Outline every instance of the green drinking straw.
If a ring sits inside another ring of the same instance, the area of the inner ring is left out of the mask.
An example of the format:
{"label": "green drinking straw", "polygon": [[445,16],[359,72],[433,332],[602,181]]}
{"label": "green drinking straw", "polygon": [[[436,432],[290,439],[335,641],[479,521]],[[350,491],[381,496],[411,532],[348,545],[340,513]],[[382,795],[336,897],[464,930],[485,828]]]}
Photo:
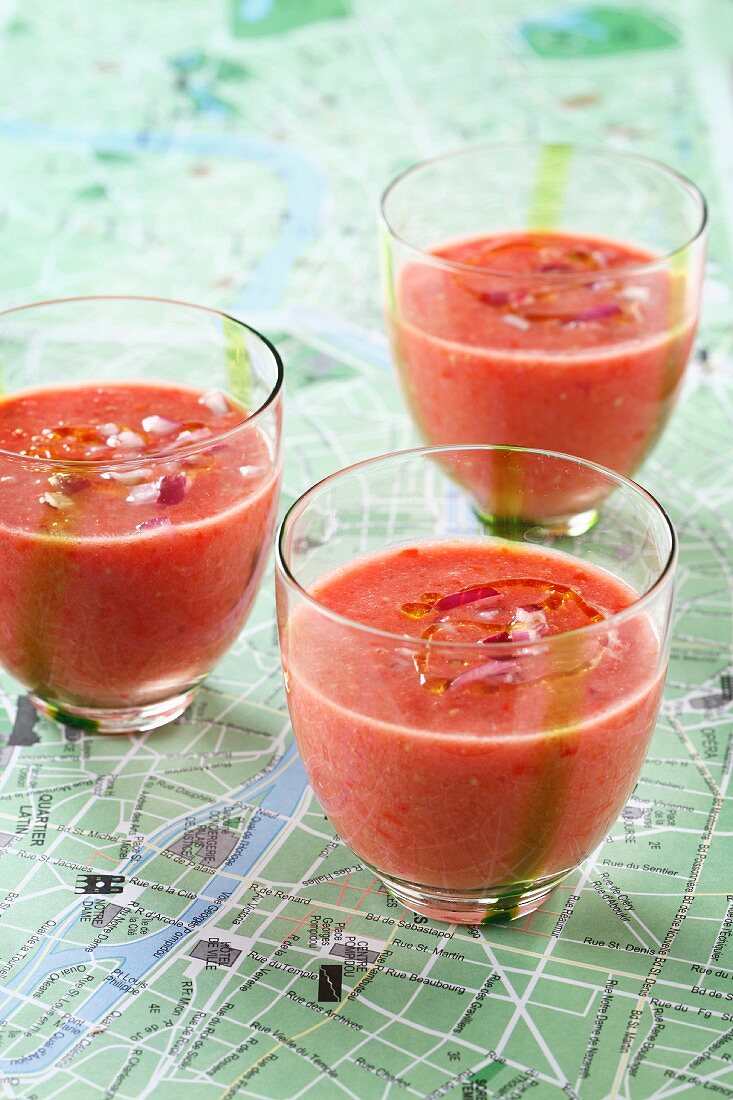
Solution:
{"label": "green drinking straw", "polygon": [[574,147],[568,144],[547,144],[542,147],[536,180],[530,197],[528,219],[528,229],[533,230],[547,230],[554,229],[560,221],[564,202],[569,169]]}
{"label": "green drinking straw", "polygon": [[252,367],[250,355],[247,345],[245,333],[238,322],[227,316],[223,316],[223,328],[226,362],[227,391],[240,405],[249,410],[252,398]]}

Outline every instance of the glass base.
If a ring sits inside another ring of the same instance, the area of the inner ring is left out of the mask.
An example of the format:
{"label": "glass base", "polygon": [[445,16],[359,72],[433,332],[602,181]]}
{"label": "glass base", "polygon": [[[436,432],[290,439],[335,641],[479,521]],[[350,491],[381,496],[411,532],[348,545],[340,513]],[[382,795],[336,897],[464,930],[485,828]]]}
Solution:
{"label": "glass base", "polygon": [[191,703],[194,693],[194,688],[169,699],[144,706],[125,708],[105,708],[83,707],[67,704],[56,704],[43,699],[30,692],[29,699],[41,714],[61,724],[101,734],[126,734],[147,731],[169,723],[181,715]]}
{"label": "glass base", "polygon": [[514,540],[521,538],[528,542],[545,543],[553,539],[569,536],[576,537],[584,534],[592,528],[598,520],[600,513],[596,508],[579,513],[538,519],[513,515],[507,516],[497,516],[475,508],[474,512],[489,534]]}
{"label": "glass base", "polygon": [[388,876],[375,870],[393,896],[406,907],[430,919],[459,924],[477,925],[499,921],[511,921],[530,914],[538,908],[557,886],[573,869],[569,868],[556,874],[495,889],[461,890],[448,890],[432,889]]}

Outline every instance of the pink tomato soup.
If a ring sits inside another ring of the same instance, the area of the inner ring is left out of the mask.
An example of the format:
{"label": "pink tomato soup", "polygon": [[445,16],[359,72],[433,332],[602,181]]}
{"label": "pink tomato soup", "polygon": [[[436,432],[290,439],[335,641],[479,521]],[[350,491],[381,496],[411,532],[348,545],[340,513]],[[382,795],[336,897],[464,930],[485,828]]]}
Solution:
{"label": "pink tomato soup", "polygon": [[[339,834],[370,866],[411,883],[451,889],[494,888],[557,873],[575,866],[600,842],[632,791],[654,727],[664,678],[657,636],[646,616],[631,616],[606,628],[605,619],[635,602],[635,593],[608,573],[562,553],[488,539],[480,541],[428,543],[365,557],[316,582],[310,592],[322,607],[378,630],[403,635],[404,643],[348,625],[303,601],[283,628],[283,656],[294,730],[312,785]],[[535,652],[524,656],[506,642],[527,643]],[[488,587],[496,594],[477,599]]]}
{"label": "pink tomato soup", "polygon": [[206,396],[199,391],[171,385],[126,383],[73,386],[23,392],[0,400],[0,448],[18,457],[0,456],[0,660],[24,685],[56,701],[89,706],[127,707],[152,703],[195,685],[234,641],[253,603],[265,562],[274,524],[280,472],[279,461],[267,437],[253,424],[221,440],[222,434],[246,421],[246,412],[221,394]]}

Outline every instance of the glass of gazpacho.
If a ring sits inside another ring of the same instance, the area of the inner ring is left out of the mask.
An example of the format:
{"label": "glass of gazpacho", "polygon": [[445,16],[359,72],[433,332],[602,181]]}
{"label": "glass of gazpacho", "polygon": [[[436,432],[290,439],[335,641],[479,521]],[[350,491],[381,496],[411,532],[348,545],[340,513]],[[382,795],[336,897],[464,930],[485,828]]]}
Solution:
{"label": "glass of gazpacho", "polygon": [[[529,913],[601,843],[634,788],[655,724],[667,665],[676,550],[675,533],[664,511],[646,491],[621,476],[571,456],[487,447],[427,448],[379,457],[338,472],[312,488],[292,506],[280,530],[276,571],[278,616],[284,675],[294,732],[313,788],[338,834],[406,907],[434,918],[470,924]],[[514,464],[559,495],[578,478],[606,500],[595,527],[578,536],[498,537],[487,532],[464,485],[478,465],[491,460],[511,480]]]}
{"label": "glass of gazpacho", "polygon": [[281,469],[281,361],[274,347],[245,324],[213,310],[166,300],[100,297],[41,303],[0,313],[0,663],[25,687],[39,710],[64,722],[104,732],[146,730],[170,721],[186,708],[193,691],[237,637],[256,597],[274,529]]}
{"label": "glass of gazpacho", "polygon": [[[397,372],[412,417],[425,443],[435,445],[489,443],[555,450],[583,457],[631,477],[656,442],[675,405],[696,329],[705,256],[706,204],[697,186],[671,169],[645,158],[591,147],[527,144],[485,145],[429,160],[402,173],[387,189],[380,205],[385,309]],[[546,517],[551,527],[579,531],[595,520],[595,502],[582,492],[568,495],[558,516]],[[538,522],[534,485],[523,486],[528,521]]]}

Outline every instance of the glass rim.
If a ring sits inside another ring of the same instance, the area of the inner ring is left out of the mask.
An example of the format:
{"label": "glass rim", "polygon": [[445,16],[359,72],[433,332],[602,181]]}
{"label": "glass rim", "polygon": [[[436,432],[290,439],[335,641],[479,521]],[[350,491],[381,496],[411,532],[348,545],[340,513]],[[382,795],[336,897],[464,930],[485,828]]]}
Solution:
{"label": "glass rim", "polygon": [[[50,306],[100,302],[157,304],[180,307],[230,321],[248,332],[266,348],[273,360],[276,370],[276,378],[264,402],[237,424],[230,428],[212,434],[209,438],[192,443],[172,451],[153,450],[135,458],[104,457],[77,459],[61,459],[23,455],[16,451],[0,448],[0,458],[48,469],[82,468],[104,470],[126,470],[140,467],[141,463],[172,461],[192,455],[232,438],[258,420],[278,401],[284,384],[284,366],[281,356],[272,342],[251,326],[230,314],[223,311],[183,300],[155,296],[110,294],[106,295],[84,295],[41,300],[0,310],[0,318]],[[38,386],[0,394],[0,402],[6,398],[39,391],[48,387]],[[53,388],[74,388],[74,382]]]}
{"label": "glass rim", "polygon": [[[620,275],[646,274],[667,266],[705,237],[708,225],[709,215],[708,203],[701,189],[687,176],[656,159],[635,153],[612,149],[590,143],[574,142],[506,141],[481,143],[456,149],[424,159],[409,166],[391,180],[382,192],[379,202],[379,221],[389,236],[412,254],[438,267],[464,274],[481,275],[533,282],[537,280],[559,285],[588,280],[590,273],[599,278]],[[386,207],[392,195],[401,184],[424,169],[445,162],[480,153],[503,150],[525,150],[568,149],[586,155],[614,160],[624,160],[653,169],[671,180],[692,198],[698,209],[699,221],[696,229],[682,244],[648,261],[590,272],[531,272],[525,275],[480,265],[471,265],[440,257],[412,243],[395,230],[387,214]]]}
{"label": "glass rim", "polygon": [[443,454],[461,452],[502,452],[534,455],[567,461],[599,473],[616,482],[616,487],[629,489],[660,515],[670,538],[669,553],[654,582],[628,606],[610,614],[599,622],[526,642],[496,642],[491,645],[491,653],[508,654],[531,650],[535,652],[560,645],[568,638],[596,636],[614,629],[616,625],[642,612],[662,588],[673,578],[678,552],[678,539],[670,517],[658,500],[640,484],[592,461],[555,451],[495,444],[470,444],[419,447],[389,452],[368,458],[333,472],[312,485],[291,504],[281,521],[275,542],[275,569],[293,590],[318,612],[337,624],[401,646],[413,645],[417,648],[429,645],[438,649],[473,651],[479,647],[486,654],[486,646],[479,641],[473,642],[428,640],[377,628],[327,608],[298,581],[286,559],[284,542],[289,529],[301,516],[312,499],[333,482],[347,475],[357,474],[366,468],[392,460],[404,460],[412,458],[429,458]]}

